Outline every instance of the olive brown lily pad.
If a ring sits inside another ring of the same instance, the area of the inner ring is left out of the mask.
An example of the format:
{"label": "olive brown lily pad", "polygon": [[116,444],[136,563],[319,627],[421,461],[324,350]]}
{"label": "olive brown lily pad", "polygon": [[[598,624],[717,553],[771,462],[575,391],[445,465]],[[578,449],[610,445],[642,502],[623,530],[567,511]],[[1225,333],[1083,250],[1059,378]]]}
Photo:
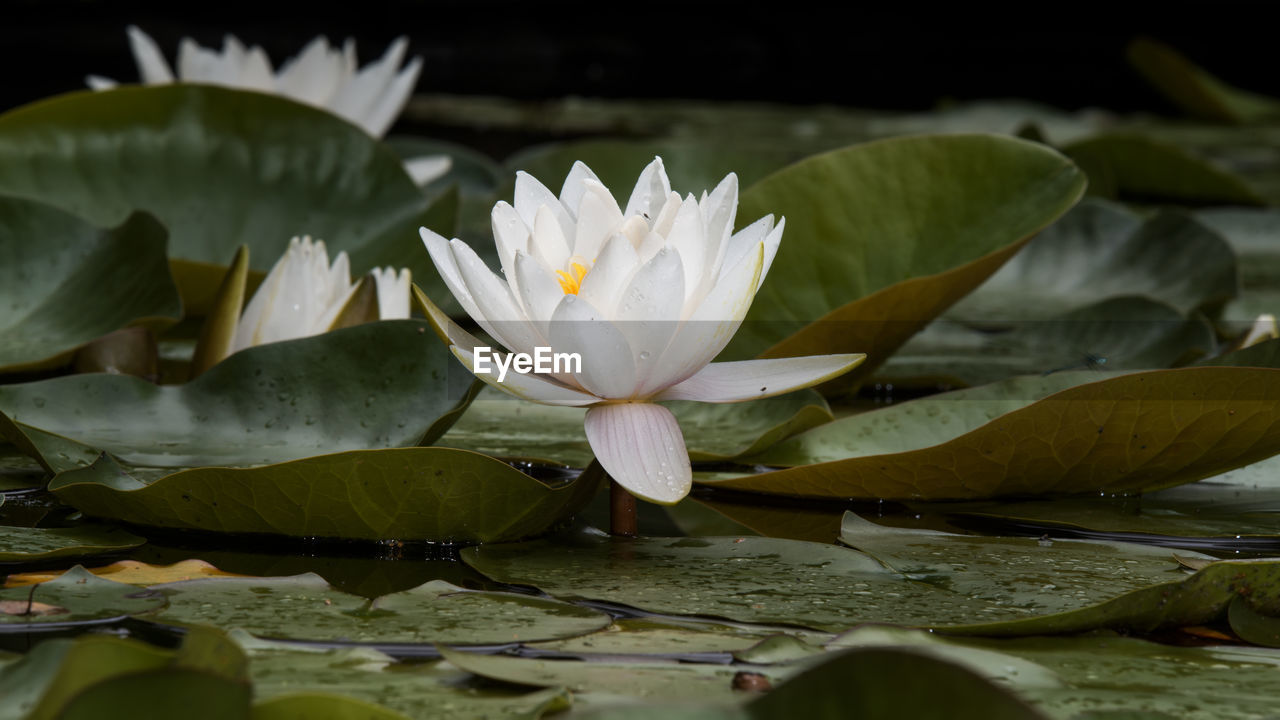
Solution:
{"label": "olive brown lily pad", "polygon": [[832,498],[979,499],[1026,494],[1135,493],[1191,482],[1269,457],[1280,451],[1280,369],[1253,367],[1193,367],[1125,374],[1098,380],[1105,374],[1082,371],[1016,378],[995,384],[937,395],[843,418],[792,437],[751,459],[788,469],[705,482],[712,487],[799,496]]}

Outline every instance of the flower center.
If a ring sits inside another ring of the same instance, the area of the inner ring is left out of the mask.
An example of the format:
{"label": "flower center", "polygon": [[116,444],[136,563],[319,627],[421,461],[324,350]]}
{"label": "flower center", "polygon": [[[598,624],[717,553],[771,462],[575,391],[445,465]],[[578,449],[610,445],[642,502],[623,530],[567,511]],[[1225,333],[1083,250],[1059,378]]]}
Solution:
{"label": "flower center", "polygon": [[570,271],[557,270],[558,281],[565,294],[578,294],[582,283],[590,268],[586,260],[578,256],[574,256],[567,261]]}

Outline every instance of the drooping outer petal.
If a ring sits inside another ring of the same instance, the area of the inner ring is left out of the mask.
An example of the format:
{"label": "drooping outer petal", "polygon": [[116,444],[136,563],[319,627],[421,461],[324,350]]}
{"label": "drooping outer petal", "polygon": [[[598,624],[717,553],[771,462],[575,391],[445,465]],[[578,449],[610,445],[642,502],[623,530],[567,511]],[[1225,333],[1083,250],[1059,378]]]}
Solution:
{"label": "drooping outer petal", "polygon": [[687,400],[715,403],[726,403],[765,398],[805,388],[833,379],[859,365],[866,358],[865,354],[838,354],[718,363],[708,365],[686,380],[658,394],[654,400]]}
{"label": "drooping outer petal", "polygon": [[647,501],[668,505],[678,502],[687,495],[691,487],[692,473],[683,435],[673,414],[663,406],[647,403],[624,403],[594,406],[588,410],[585,419],[585,429],[588,440],[598,460],[609,475],[631,493]]}

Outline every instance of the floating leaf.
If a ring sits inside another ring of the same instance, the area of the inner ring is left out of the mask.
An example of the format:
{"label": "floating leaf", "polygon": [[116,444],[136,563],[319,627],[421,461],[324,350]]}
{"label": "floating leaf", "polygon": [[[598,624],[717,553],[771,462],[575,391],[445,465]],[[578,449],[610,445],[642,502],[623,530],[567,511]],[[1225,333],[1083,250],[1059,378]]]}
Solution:
{"label": "floating leaf", "polygon": [[842,636],[826,647],[898,647],[931,654],[963,665],[1009,689],[1041,711],[1055,718],[1109,717],[1182,718],[1197,720],[1241,720],[1267,715],[1275,705],[1271,683],[1280,655],[1270,650],[1240,647],[1177,647],[1100,632],[1081,637],[1041,637],[1006,639],[961,638],[892,628],[869,627],[857,629]]}
{"label": "floating leaf", "polygon": [[1146,37],[1140,37],[1131,42],[1127,50],[1127,58],[1152,84],[1186,112],[1205,120],[1233,122],[1254,122],[1280,117],[1280,100],[1232,87],[1193,63],[1171,47]]}
{"label": "floating leaf", "polygon": [[306,234],[325,240],[331,252],[349,251],[355,273],[364,273],[390,254],[416,259],[410,266],[419,282],[431,286],[432,295],[446,295],[418,241],[416,229],[428,217],[428,203],[392,152],[358,128],[327,112],[272,95],[201,85],[177,84],[148,87],[123,87],[105,92],[76,92],[19,108],[0,116],[0,193],[47,202],[104,225],[118,224],[136,207],[153,212],[170,231],[169,255],[185,267],[178,274],[188,312],[202,313],[212,296],[192,296],[193,278],[210,294],[238,245],[249,244],[255,269],[266,271],[283,252],[292,236]]}
{"label": "floating leaf", "polygon": [[125,469],[107,455],[88,467],[59,474],[49,485],[58,498],[92,516],[126,519],[135,524],[210,531],[376,540],[425,540],[435,542],[482,542],[514,540],[540,533],[578,511],[596,489],[590,477],[556,485],[537,480],[497,460],[474,452],[434,447],[343,452],[253,468],[203,467],[173,473]]}
{"label": "floating leaf", "polygon": [[390,657],[369,648],[326,650],[256,640],[240,631],[232,632],[250,654],[255,696],[262,706],[299,693],[337,693],[388,708],[414,718],[428,717],[445,711],[454,717],[536,720],[545,714],[569,707],[568,693],[561,688],[531,691],[527,688],[472,682],[470,674],[441,662],[415,664],[410,666],[395,663]]}
{"label": "floating leaf", "polygon": [[1174,144],[1145,135],[1129,132],[1116,132],[1076,141],[1062,148],[1063,153],[1072,159],[1089,178],[1089,193],[1107,198],[1152,203],[1160,202],[1202,205],[1267,205],[1266,200],[1243,179],[1227,170]]}
{"label": "floating leaf", "polygon": [[112,220],[119,226],[106,231],[61,210],[40,203],[10,198],[0,198],[0,303],[4,319],[0,321],[0,373],[48,368],[70,361],[73,351],[98,337],[127,326],[140,325],[160,330],[181,318],[182,308],[166,262],[166,229],[144,212]]}
{"label": "floating leaf", "polygon": [[1061,372],[1046,376],[1015,378],[1000,383],[937,395],[847,417],[797,435],[751,459],[789,469],[702,483],[714,487],[808,497],[844,498],[971,499],[1034,494],[1135,493],[1191,482],[1280,453],[1280,371],[1269,368],[1194,367],[1105,377],[1092,371]]}
{"label": "floating leaf", "polygon": [[[585,409],[544,405],[522,400],[497,390],[486,388],[438,443],[444,446],[473,450],[500,457],[538,458],[578,467],[587,466],[594,456],[583,431]],[[692,459],[696,461],[726,460],[762,450],[791,435],[829,421],[832,417],[826,402],[815,391],[801,391],[756,401],[725,405],[691,402],[665,403],[677,417]]]}
{"label": "floating leaf", "polygon": [[0,563],[45,561],[57,558],[81,557],[121,551],[141,546],[146,540],[119,529],[99,526],[83,526],[47,529],[12,527],[0,525]]}
{"label": "floating leaf", "polygon": [[406,715],[392,710],[356,699],[328,693],[316,692],[312,693],[287,695],[256,703],[250,716],[254,720],[410,720]]}
{"label": "floating leaf", "polygon": [[[1141,591],[1183,573],[1169,551],[1122,543],[1065,543],[1055,548],[1057,561],[1038,565],[1027,558],[1051,556],[1032,539],[992,543],[986,560],[966,544],[979,539],[948,535],[937,542],[950,543],[969,558],[996,563],[1009,546],[1020,546],[1020,574],[1012,586],[1007,580],[984,582],[981,574],[938,564],[933,571],[889,568],[867,554],[830,545],[766,538],[698,538],[586,539],[572,544],[543,541],[505,545],[484,545],[463,550],[462,559],[485,575],[502,582],[532,585],[558,598],[614,602],[653,613],[729,618],[736,621],[838,631],[866,622],[930,627],[971,622],[973,618],[1018,620],[1029,616],[1086,607],[1129,590]],[[937,547],[906,549],[917,558],[936,559]]]}
{"label": "floating leaf", "polygon": [[436,580],[414,589],[369,600],[332,589],[320,576],[308,574],[283,578],[211,578],[154,586],[168,598],[168,607],[147,619],[164,624],[235,626],[261,637],[326,643],[383,645],[436,643],[487,645],[552,639],[583,634],[605,627],[611,622],[606,614],[553,600],[518,594],[470,591]]}
{"label": "floating leaf", "polygon": [[1009,328],[1022,322],[1052,319],[1114,297],[1140,296],[1166,304],[1182,314],[1218,308],[1236,295],[1238,288],[1236,256],[1226,238],[1209,227],[1201,215],[1192,216],[1178,210],[1163,210],[1148,219],[1119,205],[1088,198],[1038,235],[984,283],[947,312],[948,318],[987,328]]}
{"label": "floating leaf", "polygon": [[919,385],[975,386],[1021,375],[1045,374],[1078,369],[1134,370],[1171,367],[1214,354],[1217,344],[1213,327],[1198,313],[1189,318],[1163,303],[1140,297],[1117,297],[1074,310],[1054,319],[1021,321],[1008,330],[986,331],[941,318],[908,341],[877,374],[877,382],[904,386]]}
{"label": "floating leaf", "polygon": [[[674,657],[687,660],[706,654],[720,655],[750,649],[765,639],[779,636],[776,629],[718,623],[681,621],[671,618],[625,618],[617,620],[607,629],[583,636],[535,644],[530,647],[567,654],[578,654],[588,658],[606,655],[644,655]],[[788,635],[802,638],[820,644],[831,637],[825,634],[792,629],[786,631]]]}
{"label": "floating leaf", "polygon": [[[199,559],[190,559],[162,567],[133,560],[124,560],[104,566],[86,569],[98,577],[105,577],[115,582],[141,586],[180,581],[210,576],[237,576],[236,574],[223,572],[209,563]],[[21,587],[49,581],[58,578],[62,573],[29,572],[9,574],[5,579],[5,587]]]}
{"label": "floating leaf", "polygon": [[[404,320],[373,323],[297,340],[254,347],[229,357],[193,381],[181,386],[157,386],[134,377],[110,375],[69,376],[19,385],[0,386],[0,411],[14,420],[114,454],[129,463],[166,467],[281,462],[324,452],[409,445],[438,437],[469,400],[473,377],[458,367],[446,348],[419,321]],[[0,432],[13,442],[12,429],[0,422]],[[42,452],[46,465],[66,469]],[[16,441],[42,446],[30,435]]]}
{"label": "floating leaf", "polygon": [[915,332],[982,282],[1015,253],[1030,236],[1057,218],[1079,199],[1084,187],[1083,177],[1067,159],[1042,145],[1001,136],[916,136],[868,143],[813,157],[767,177],[744,191],[738,216],[742,223],[770,213],[788,219],[783,245],[743,324],[724,357],[803,355],[836,352],[866,352],[870,359],[846,378],[850,383],[869,374]]}
{"label": "floating leaf", "polygon": [[1274,560],[1224,560],[1209,565],[1188,577],[1132,591],[1110,600],[1083,608],[1022,619],[934,627],[935,631],[958,635],[1017,636],[1071,633],[1103,628],[1150,632],[1160,629],[1207,624],[1223,616],[1234,599],[1243,595],[1269,611],[1280,609],[1280,562]]}
{"label": "floating leaf", "polygon": [[139,714],[137,703],[145,698],[146,712],[156,717],[181,717],[188,720],[248,720],[251,695],[249,685],[213,674],[180,668],[159,668],[110,678],[87,688],[71,698],[58,714],[59,720],[135,720]]}
{"label": "floating leaf", "polygon": [[[442,647],[440,653],[450,664],[481,676],[514,684],[547,687],[565,686],[574,693],[575,706],[612,705],[628,699],[644,701],[698,701],[728,705],[738,701],[743,694],[733,688],[733,679],[739,668],[733,666],[683,663],[594,660],[590,662],[530,659],[499,655],[471,653]],[[786,669],[761,668],[757,671],[776,682],[795,673]]]}
{"label": "floating leaf", "polygon": [[[1039,541],[1034,538],[966,536],[927,530],[895,528],[874,524],[852,513],[845,513],[840,540],[910,578],[940,585],[952,593],[1018,609],[1026,615],[1043,615],[1078,608],[1083,598],[1100,599],[1182,578],[1183,571],[1168,549],[1135,544],[1078,540]],[[1193,553],[1199,559],[1214,559]]]}
{"label": "floating leaf", "polygon": [[129,616],[154,610],[164,605],[165,600],[159,593],[96,577],[78,565],[56,579],[31,587],[0,589],[0,601],[21,603],[36,602],[66,610],[55,614],[27,614],[21,611],[0,613],[0,631],[22,631],[50,624],[82,623],[87,621],[108,622]]}

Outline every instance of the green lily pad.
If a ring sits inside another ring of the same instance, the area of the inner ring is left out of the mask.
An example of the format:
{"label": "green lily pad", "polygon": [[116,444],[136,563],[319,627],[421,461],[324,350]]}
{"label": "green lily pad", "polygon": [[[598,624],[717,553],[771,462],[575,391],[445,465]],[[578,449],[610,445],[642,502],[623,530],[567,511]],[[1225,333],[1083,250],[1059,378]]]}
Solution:
{"label": "green lily pad", "polygon": [[[127,326],[140,325],[159,331],[181,318],[182,308],[166,262],[166,229],[144,212],[116,219],[116,228],[105,231],[72,215],[40,203],[12,198],[0,198],[0,307],[5,308],[0,326],[0,373],[40,369],[67,363],[75,350],[98,337]],[[93,298],[85,297],[84,288],[93,287]]]}
{"label": "green lily pad", "polygon": [[402,320],[367,324],[297,340],[254,347],[231,356],[191,382],[180,386],[157,386],[135,377],[112,375],[69,376],[18,385],[0,386],[0,410],[15,421],[112,453],[127,463],[164,467],[258,464],[291,460],[324,452],[409,445],[439,437],[469,399],[473,378],[458,367],[449,352],[420,321]]}
{"label": "green lily pad", "polygon": [[[880,720],[902,718],[984,720],[1045,720],[1042,715],[1018,697],[967,668],[913,649],[873,647],[827,654],[764,695],[738,691],[733,704],[723,699],[720,703],[619,705],[585,713],[583,717],[634,720],[657,720],[661,718],[709,720],[784,720],[797,717],[829,719],[852,717]],[[766,679],[778,670],[755,667],[751,671]]]}
{"label": "green lily pad", "polygon": [[0,613],[0,631],[25,631],[34,628],[92,621],[108,622],[129,616],[152,611],[164,605],[165,599],[160,593],[100,578],[77,566],[55,579],[35,586],[0,589],[0,602],[7,611]]}
{"label": "green lily pad", "polygon": [[1096,199],[1087,199],[1039,234],[995,274],[946,313],[948,318],[987,328],[1009,328],[1026,321],[1039,321],[1062,316],[1113,297],[1139,296],[1168,305],[1182,314],[1218,308],[1235,296],[1238,288],[1236,255],[1226,239],[1209,227],[1203,218],[1175,210],[1163,210],[1148,219],[1119,205]]}
{"label": "green lily pad", "polygon": [[[485,388],[462,416],[438,442],[442,446],[473,450],[498,457],[533,458],[580,467],[587,466],[594,456],[583,431],[585,409],[543,405],[519,399],[495,389]],[[695,461],[729,460],[762,450],[787,437],[829,421],[832,416],[827,404],[817,392],[806,390],[745,403],[715,404],[679,401],[664,403],[675,414],[682,429],[691,458]]]}
{"label": "green lily pad", "polygon": [[1280,611],[1280,560],[1226,560],[1212,563],[1188,577],[1135,590],[1106,601],[1078,609],[1022,619],[934,626],[935,631],[961,635],[1014,636],[1073,633],[1102,628],[1149,632],[1159,629],[1206,624],[1224,616],[1233,600],[1241,595],[1247,597],[1264,612]]}
{"label": "green lily pad", "polygon": [[337,591],[316,574],[279,578],[210,578],[158,585],[151,587],[169,599],[167,608],[146,618],[158,623],[186,625],[210,624],[222,627],[238,627],[260,637],[316,642],[371,645],[445,643],[463,645],[488,645],[552,639],[588,633],[609,626],[610,618],[600,612],[534,596],[465,590],[442,581],[433,581],[413,589],[370,600]]}
{"label": "green lily pad", "polygon": [[835,498],[976,499],[1023,495],[1090,493],[1136,493],[1191,482],[1280,453],[1280,371],[1271,368],[1195,367],[1110,376],[1086,370],[1020,378],[915,400],[843,418],[795,436],[750,459],[788,469],[705,482],[706,486],[798,496]]}
{"label": "green lily pad", "polygon": [[[471,653],[442,647],[440,653],[450,664],[477,675],[514,684],[547,687],[565,686],[574,693],[575,707],[607,706],[633,701],[700,701],[710,704],[731,705],[743,699],[743,693],[734,689],[733,680],[739,668],[723,665],[659,662],[594,660],[589,662],[566,660],[546,660]],[[759,668],[754,670],[776,683],[794,674],[796,670],[784,668]]]}
{"label": "green lily pad", "polygon": [[[1142,592],[1183,574],[1171,551],[1124,543],[1056,543],[1053,549],[1041,548],[1034,539],[1002,539],[983,550],[978,537],[930,536],[931,548],[903,547],[898,560],[909,554],[916,559],[900,568],[887,567],[869,554],[830,545],[757,537],[702,538],[584,539],[573,544],[544,541],[466,548],[461,559],[487,576],[502,582],[532,585],[556,597],[622,604],[652,613],[731,619],[738,622],[838,631],[863,623],[887,623],[920,627],[957,625],[978,618],[1016,620],[1090,606],[1129,591]],[[972,562],[998,563],[1003,552],[1017,559],[1020,572],[987,581],[982,573],[948,565],[935,557],[940,548]]]}
{"label": "green lily pad", "polygon": [[[47,202],[103,225],[115,225],[138,207],[153,213],[170,229],[169,255],[185,267],[179,275],[188,314],[207,306],[222,271],[239,244],[250,245],[255,269],[267,270],[283,252],[292,236],[306,233],[325,240],[331,252],[349,251],[353,271],[362,275],[390,254],[412,259],[412,273],[437,296],[447,296],[419,243],[417,227],[427,219],[428,203],[394,153],[359,128],[326,111],[267,94],[200,85],[176,84],[150,87],[123,87],[104,92],[75,92],[19,108],[0,116],[0,193]],[[189,293],[191,274],[204,275],[204,298]]]}
{"label": "green lily pad", "polygon": [[1034,234],[1057,218],[1079,199],[1084,189],[1084,177],[1066,158],[1039,144],[1004,137],[955,135],[910,137],[867,143],[812,157],[765,178],[743,191],[738,217],[743,223],[770,213],[787,218],[787,227],[780,251],[746,318],[723,357],[778,356],[865,351],[870,359],[846,377],[850,383],[868,375],[914,333],[990,276]]}
{"label": "green lily pad", "polygon": [[250,716],[253,720],[411,720],[407,715],[353,698],[322,692],[309,693],[288,695],[256,703],[253,707]]}
{"label": "green lily pad", "polygon": [[786,632],[786,637],[797,637],[819,644],[832,637],[826,634],[792,629],[783,631],[777,629],[719,623],[682,621],[670,618],[627,618],[617,620],[607,629],[583,636],[533,644],[529,647],[569,654],[577,654],[588,658],[606,655],[622,656],[652,655],[685,657],[706,653],[733,653],[750,649],[768,638],[780,637],[780,632]]}
{"label": "green lily pad", "polygon": [[[137,718],[139,698],[145,698],[147,711],[155,717],[248,718],[250,691],[244,675],[244,654],[220,631],[213,628],[192,628],[177,651],[161,650],[134,640],[88,635],[75,640],[57,640],[39,645],[25,659],[0,673],[0,690],[11,684],[16,702],[0,707],[0,718],[9,719],[8,708],[27,720],[44,720],[52,718]],[[195,703],[200,709],[185,708],[182,703]]]}
{"label": "green lily pad", "polygon": [[68,701],[57,716],[60,720],[131,720],[138,717],[137,702],[145,697],[147,712],[159,717],[181,717],[193,720],[249,720],[251,688],[246,684],[205,672],[180,668],[158,668],[110,678],[83,690]]}
{"label": "green lily pad", "polygon": [[982,330],[944,318],[937,320],[906,343],[877,373],[877,382],[905,386],[919,385],[965,387],[995,382],[1019,375],[1031,375],[1083,369],[1130,370],[1174,367],[1213,354],[1217,346],[1214,328],[1199,312],[1188,318],[1163,303],[1141,297],[1117,297],[1077,309],[1053,319],[1020,321],[1010,330]]}
{"label": "green lily pad", "polygon": [[102,635],[89,634],[76,639],[55,639],[40,643],[18,661],[0,670],[0,694],[6,701],[0,705],[0,720],[32,720],[54,718],[58,710],[83,689],[117,674],[145,671],[166,666],[173,653],[137,641]]}
{"label": "green lily pad", "polygon": [[45,529],[12,527],[0,525],[0,562],[25,562],[42,561],[57,558],[81,557],[116,552],[140,546],[145,540],[119,529],[99,526],[85,526]]}
{"label": "green lily pad", "polygon": [[1280,655],[1267,649],[1235,647],[1178,647],[1104,633],[1078,637],[1044,637],[1001,639],[951,637],[917,631],[871,627],[852,630],[827,647],[898,647],[926,653],[960,663],[1008,688],[1051,718],[1187,718],[1193,720],[1237,720],[1264,717],[1273,711],[1275,699],[1271,683]]}
{"label": "green lily pad", "polygon": [[447,712],[451,717],[523,720],[536,720],[545,714],[569,707],[569,695],[563,688],[531,689],[473,682],[470,674],[439,661],[407,666],[395,663],[390,657],[370,648],[352,648],[321,650],[258,640],[238,630],[230,634],[245,647],[252,660],[250,668],[259,707],[303,693],[327,692],[378,705],[414,718]]}
{"label": "green lily pad", "polygon": [[1062,148],[1063,152],[1083,170],[1089,179],[1088,193],[1106,198],[1149,203],[1163,202],[1193,205],[1267,205],[1266,200],[1244,179],[1204,158],[1171,143],[1134,132],[1116,132],[1079,140]]}
{"label": "green lily pad", "polygon": [[61,500],[92,516],[114,518],[151,526],[223,532],[377,540],[425,540],[435,542],[477,542],[508,541],[539,534],[578,511],[592,496],[596,485],[590,477],[559,484],[545,483],[483,454],[449,448],[423,447],[343,452],[253,468],[204,467],[172,472],[126,470],[108,455],[85,468],[65,472],[55,477],[49,487]]}
{"label": "green lily pad", "polygon": [[[967,536],[926,530],[894,528],[871,523],[852,513],[845,513],[840,540],[908,577],[937,585],[950,592],[1018,610],[1027,615],[1043,615],[1078,608],[1082,598],[1105,598],[1183,578],[1184,571],[1169,549],[1134,544],[1080,540],[1039,541],[1033,538]],[[1194,559],[1213,561],[1211,556],[1188,553]]]}
{"label": "green lily pad", "polygon": [[1193,63],[1171,47],[1145,36],[1132,41],[1127,50],[1128,59],[1153,85],[1186,112],[1205,120],[1233,122],[1253,122],[1280,118],[1280,100],[1233,87]]}
{"label": "green lily pad", "polygon": [[1242,333],[1257,316],[1264,313],[1277,314],[1280,310],[1280,238],[1280,211],[1251,208],[1212,208],[1198,211],[1195,216],[1197,221],[1212,229],[1228,242],[1239,259],[1240,282],[1241,288],[1238,298],[1223,311],[1223,318],[1236,324],[1234,331]]}

